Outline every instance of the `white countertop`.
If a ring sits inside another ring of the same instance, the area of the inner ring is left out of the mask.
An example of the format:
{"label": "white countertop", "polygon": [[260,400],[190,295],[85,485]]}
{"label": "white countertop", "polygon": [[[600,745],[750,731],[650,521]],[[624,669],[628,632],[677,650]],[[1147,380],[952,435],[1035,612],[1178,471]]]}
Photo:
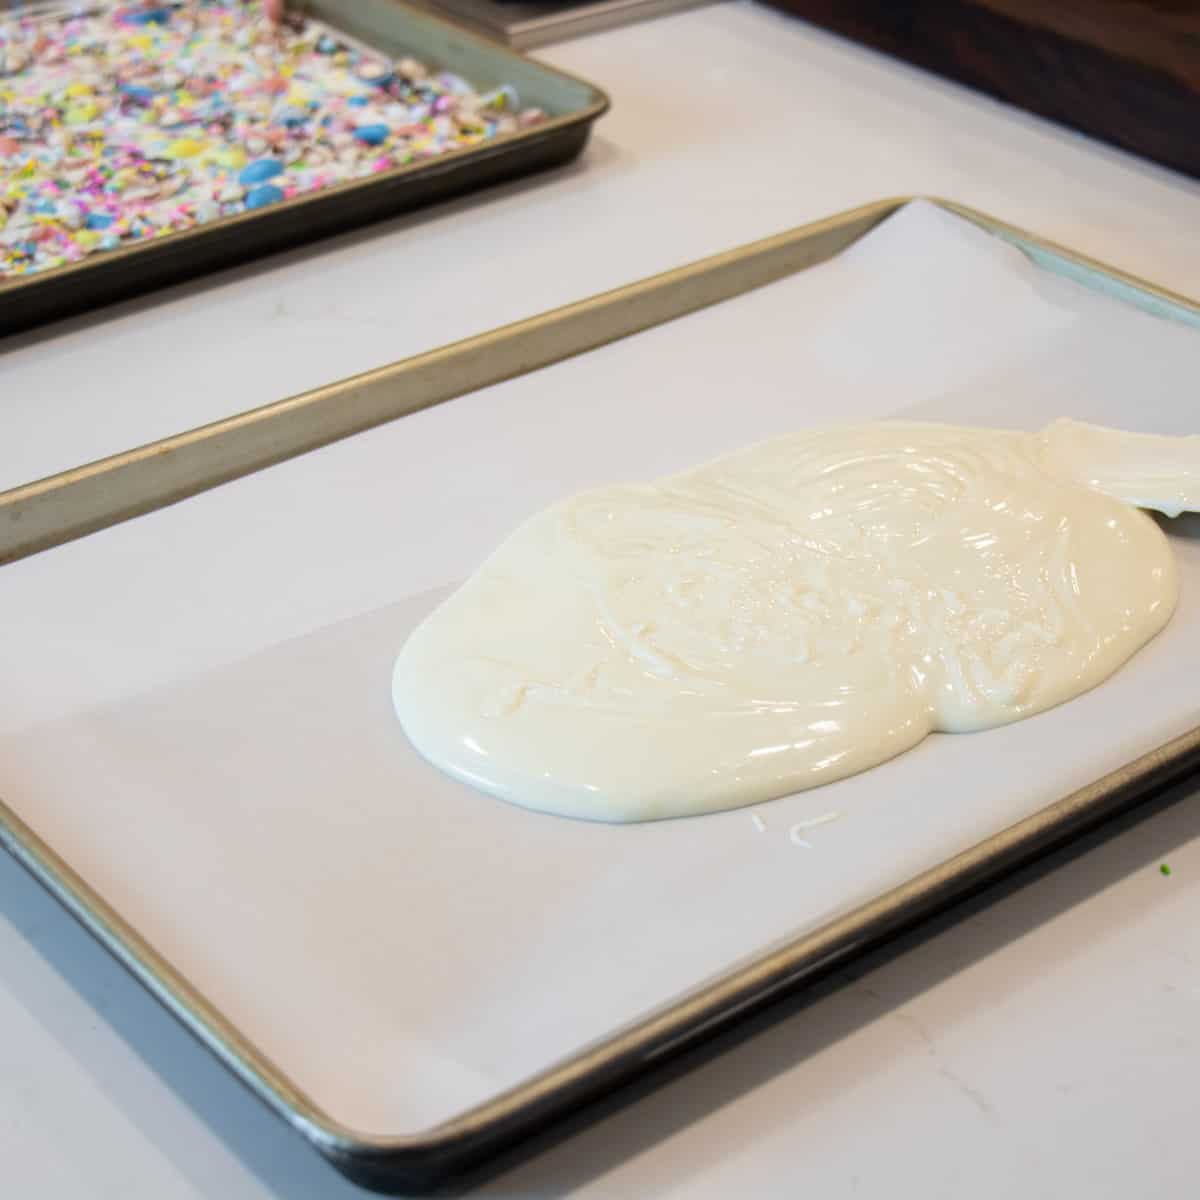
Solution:
{"label": "white countertop", "polygon": [[[885,195],[918,191],[950,196],[1183,292],[1200,294],[1200,185],[750,6],[730,3],[556,47],[542,56],[606,87],[615,105],[576,167],[356,233],[5,344],[0,362],[0,488],[273,399]],[[1193,926],[1200,915],[1200,796],[1192,796],[528,1163],[481,1185],[481,1195],[542,1196],[833,1196],[1184,1195],[1200,1167],[1191,1076],[1200,1064],[1200,952]],[[359,1196],[237,1086],[8,859],[0,859],[0,1141],[6,1197],[251,1200]]]}

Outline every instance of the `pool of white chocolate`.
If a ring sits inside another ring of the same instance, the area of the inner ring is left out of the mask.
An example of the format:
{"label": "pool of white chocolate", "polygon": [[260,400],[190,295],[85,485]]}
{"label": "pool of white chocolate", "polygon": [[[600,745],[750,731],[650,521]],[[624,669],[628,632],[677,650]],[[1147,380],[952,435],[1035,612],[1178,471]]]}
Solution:
{"label": "pool of white chocolate", "polygon": [[[417,750],[443,771],[499,797],[535,809],[582,818],[625,821],[692,815],[779,797],[869,768],[917,744],[930,732],[982,730],[1056,706],[1103,681],[1164,626],[1176,604],[1178,585],[1172,550],[1149,516],[1101,490],[1081,454],[1097,429],[1063,421],[1038,434],[887,422],[782,436],[659,482],[607,487],[572,496],[529,519],[411,635],[394,668],[393,693],[397,714]],[[1195,439],[1161,440],[1168,468],[1155,477],[1153,446],[1139,441],[1135,475],[1172,488],[1168,508],[1197,477]],[[1120,475],[1116,432],[1105,443]]]}

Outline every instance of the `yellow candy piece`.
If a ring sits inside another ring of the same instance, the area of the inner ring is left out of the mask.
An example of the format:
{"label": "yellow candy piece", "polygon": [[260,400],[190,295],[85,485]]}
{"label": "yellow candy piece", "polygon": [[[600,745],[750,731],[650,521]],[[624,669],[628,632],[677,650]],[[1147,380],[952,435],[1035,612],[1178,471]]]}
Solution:
{"label": "yellow candy piece", "polygon": [[101,240],[101,236],[98,232],[86,229],[82,229],[74,234],[74,239],[77,244],[86,249],[91,249],[98,245]]}
{"label": "yellow candy piece", "polygon": [[93,102],[74,106],[67,110],[64,119],[67,124],[83,124],[89,122],[95,118],[99,110],[97,105]]}
{"label": "yellow candy piece", "polygon": [[231,170],[239,170],[245,166],[248,160],[246,155],[240,147],[230,147],[218,151],[212,158],[220,165]]}
{"label": "yellow candy piece", "polygon": [[170,143],[165,150],[165,157],[172,159],[178,159],[194,157],[207,149],[207,144],[198,140],[187,138],[181,138]]}
{"label": "yellow candy piece", "polygon": [[90,95],[93,90],[91,86],[83,82],[76,82],[69,85],[65,90],[64,94],[69,97],[75,98]]}
{"label": "yellow candy piece", "polygon": [[144,34],[131,36],[127,40],[128,44],[133,47],[144,52],[149,51],[152,47],[153,43],[151,37]]}

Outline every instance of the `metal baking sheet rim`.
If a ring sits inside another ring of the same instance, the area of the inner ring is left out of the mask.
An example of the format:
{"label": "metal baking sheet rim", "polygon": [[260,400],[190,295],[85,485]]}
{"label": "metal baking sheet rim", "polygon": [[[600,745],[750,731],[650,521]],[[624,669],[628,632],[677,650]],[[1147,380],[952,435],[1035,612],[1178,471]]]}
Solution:
{"label": "metal baking sheet rim", "polygon": [[[0,799],[0,844],[39,881],[244,1084],[352,1180],[376,1189],[430,1189],[472,1168],[780,996],[804,986],[1200,768],[1199,726],[825,926],[755,957],[496,1097],[422,1133],[392,1137],[366,1135],[338,1123],[297,1087]],[[197,460],[171,457],[173,438],[0,496],[1,561],[21,557],[378,423],[609,342],[736,295],[833,257],[913,198],[881,201],[300,397],[183,435],[184,447],[282,423],[283,441],[266,459],[254,456],[173,489],[160,465],[174,461],[195,473]],[[1140,307],[1200,327],[1200,305],[949,201],[933,201],[1011,241],[1044,265],[1120,295]],[[143,482],[133,512],[127,503],[87,512],[92,486],[108,484],[109,496],[136,481],[141,470],[160,486],[156,501]],[[424,384],[356,424],[352,400],[413,381]],[[34,540],[13,545],[14,503],[31,503],[18,515],[43,514]],[[295,413],[324,418],[295,428]],[[76,502],[86,509],[82,522],[70,512]]]}
{"label": "metal baking sheet rim", "polygon": [[[345,181],[318,192],[305,193],[262,210],[243,213],[31,275],[0,280],[0,337],[200,276],[487,185],[570,161],[583,150],[595,121],[608,111],[612,101],[600,88],[564,70],[533,59],[487,35],[425,8],[388,0],[384,9],[400,28],[388,28],[387,38],[402,39],[416,53],[442,58],[428,40],[443,41],[462,53],[481,54],[536,77],[540,87],[577,91],[581,104],[538,125],[477,146],[450,151],[434,159],[398,166],[377,175]],[[294,0],[294,5],[327,20],[331,0]],[[334,15],[331,24],[354,22],[354,10]],[[446,65],[468,69],[454,60]]]}
{"label": "metal baking sheet rim", "polygon": [[590,3],[564,5],[556,0],[525,0],[516,4],[509,0],[420,0],[434,11],[524,51],[555,42],[621,27],[638,22],[675,14],[712,3],[717,0],[596,0]]}
{"label": "metal baking sheet rim", "polygon": [[395,363],[0,492],[0,565],[150,511],[350,435],[595,348],[763,286],[833,257],[912,200],[924,198],[1015,244],[1043,266],[1109,292],[1141,309],[1200,327],[1200,304],[951,201],[912,196],[881,200]]}

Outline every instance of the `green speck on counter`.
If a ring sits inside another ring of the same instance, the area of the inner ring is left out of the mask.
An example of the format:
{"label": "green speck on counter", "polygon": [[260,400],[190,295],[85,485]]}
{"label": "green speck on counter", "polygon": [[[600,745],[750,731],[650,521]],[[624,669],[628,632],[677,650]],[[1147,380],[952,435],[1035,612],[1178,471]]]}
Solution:
{"label": "green speck on counter", "polygon": [[1171,869],[1169,865],[1165,862],[1160,865],[1160,873],[1164,876],[1171,876]]}

